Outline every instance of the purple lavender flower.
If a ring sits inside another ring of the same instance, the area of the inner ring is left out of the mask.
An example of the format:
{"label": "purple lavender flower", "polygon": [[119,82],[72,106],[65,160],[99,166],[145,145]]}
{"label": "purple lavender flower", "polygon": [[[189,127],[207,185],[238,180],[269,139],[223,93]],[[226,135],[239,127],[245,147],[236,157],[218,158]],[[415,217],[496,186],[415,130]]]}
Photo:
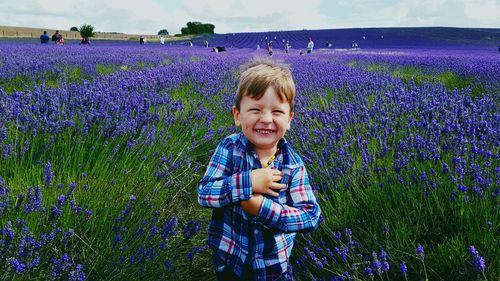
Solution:
{"label": "purple lavender flower", "polygon": [[184,226],[183,231],[183,235],[185,239],[189,239],[195,235],[200,231],[201,227],[201,223],[197,221],[191,220],[189,220],[187,224]]}
{"label": "purple lavender flower", "polygon": [[2,217],[3,213],[9,209],[10,207],[10,190],[7,186],[5,182],[1,176],[0,177],[0,217]]}
{"label": "purple lavender flower", "polygon": [[424,250],[423,246],[419,243],[417,244],[416,253],[417,255],[423,262],[424,258]]}
{"label": "purple lavender flower", "polygon": [[24,263],[15,258],[10,258],[9,257],[8,262],[11,268],[16,274],[20,274],[25,272],[27,269],[27,265]]}
{"label": "purple lavender flower", "polygon": [[373,279],[373,270],[369,267],[365,267],[364,271],[365,275],[369,277],[372,281]]}
{"label": "purple lavender flower", "polygon": [[483,257],[479,255],[479,253],[472,244],[469,249],[469,251],[472,257],[472,263],[477,270],[484,273],[486,269],[486,264]]}
{"label": "purple lavender flower", "polygon": [[407,266],[405,262],[402,262],[400,265],[400,271],[405,277],[406,279],[407,275],[407,270],[408,272]]}
{"label": "purple lavender flower", "polygon": [[50,161],[48,161],[44,169],[45,181],[45,188],[47,188],[49,187],[51,183],[53,178],[53,174],[51,169],[51,165]]}

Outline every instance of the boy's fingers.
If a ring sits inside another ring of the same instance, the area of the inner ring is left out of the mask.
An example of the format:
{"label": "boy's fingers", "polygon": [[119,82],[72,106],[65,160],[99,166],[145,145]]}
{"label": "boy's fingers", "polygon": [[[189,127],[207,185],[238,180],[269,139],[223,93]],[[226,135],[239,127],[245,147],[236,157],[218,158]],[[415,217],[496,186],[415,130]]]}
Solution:
{"label": "boy's fingers", "polygon": [[279,176],[277,175],[281,176],[282,174],[282,172],[278,170],[275,169],[271,169],[273,176]]}
{"label": "boy's fingers", "polygon": [[268,190],[267,194],[271,195],[269,196],[278,197],[279,195],[279,194],[271,190]]}
{"label": "boy's fingers", "polygon": [[278,176],[277,175],[273,176],[273,182],[274,182],[278,181],[282,179],[282,176]]}
{"label": "boy's fingers", "polygon": [[271,188],[274,189],[278,189],[280,190],[286,187],[286,184],[274,183],[272,185],[271,183]]}

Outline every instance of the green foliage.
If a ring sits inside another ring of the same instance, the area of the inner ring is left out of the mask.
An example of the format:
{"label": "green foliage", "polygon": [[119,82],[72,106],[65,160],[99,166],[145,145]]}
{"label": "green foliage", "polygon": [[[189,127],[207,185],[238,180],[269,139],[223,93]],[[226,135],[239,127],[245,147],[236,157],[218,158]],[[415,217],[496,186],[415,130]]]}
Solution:
{"label": "green foliage", "polygon": [[347,66],[354,68],[363,68],[371,72],[377,72],[386,73],[394,77],[402,80],[406,85],[413,84],[420,86],[424,83],[442,83],[448,90],[468,88],[472,89],[472,97],[481,97],[485,92],[485,86],[479,82],[473,77],[465,77],[451,71],[438,72],[431,70],[413,66],[397,66],[384,63],[376,63],[352,60],[352,61],[347,62]]}
{"label": "green foliage", "polygon": [[161,29],[158,33],[158,35],[169,35],[169,31],[168,33],[167,29]]}
{"label": "green foliage", "polygon": [[70,28],[70,31],[77,31],[78,33],[79,29],[78,28],[73,26],[73,27]]}
{"label": "green foliage", "polygon": [[89,38],[94,37],[95,33],[94,30],[95,28],[91,25],[87,24],[83,24],[80,28],[80,34],[82,38]]}
{"label": "green foliage", "polygon": [[[100,75],[108,75],[113,73],[119,70],[121,68],[117,65],[111,65],[97,64],[96,67],[96,73],[98,73]],[[126,70],[125,68],[124,70]]]}
{"label": "green foliage", "polygon": [[215,25],[208,23],[204,24],[200,22],[188,22],[186,27],[181,28],[181,31],[182,35],[188,35],[209,34],[214,34]]}

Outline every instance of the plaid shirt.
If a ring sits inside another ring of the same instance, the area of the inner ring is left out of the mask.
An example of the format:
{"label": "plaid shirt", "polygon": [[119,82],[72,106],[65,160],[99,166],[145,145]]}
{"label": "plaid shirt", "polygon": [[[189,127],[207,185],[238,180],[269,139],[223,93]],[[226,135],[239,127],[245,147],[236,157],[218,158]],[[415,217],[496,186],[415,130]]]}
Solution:
{"label": "plaid shirt", "polygon": [[280,140],[279,146],[280,150],[270,167],[282,171],[283,175],[281,182],[288,186],[281,190],[278,197],[274,197],[264,194],[264,199],[257,216],[253,216],[245,212],[240,206],[239,201],[251,199],[252,193],[251,171],[262,167],[261,163],[247,138],[241,133],[231,135],[222,140],[213,155],[204,176],[198,185],[198,202],[205,207],[214,208],[211,222],[208,231],[208,244],[214,251],[214,262],[218,271],[223,270],[225,266],[229,266],[237,276],[243,276],[243,265],[250,266],[253,270],[253,276],[255,280],[272,280],[288,271],[288,264],[296,233],[314,230],[317,226],[321,211],[309,182],[308,175],[303,162],[284,139]]}

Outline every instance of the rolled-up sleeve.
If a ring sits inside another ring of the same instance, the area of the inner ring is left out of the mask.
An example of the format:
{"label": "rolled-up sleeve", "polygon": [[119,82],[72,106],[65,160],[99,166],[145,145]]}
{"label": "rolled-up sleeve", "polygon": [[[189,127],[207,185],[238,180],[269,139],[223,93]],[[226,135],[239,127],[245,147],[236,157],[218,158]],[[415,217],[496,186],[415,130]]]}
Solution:
{"label": "rolled-up sleeve", "polygon": [[311,231],[317,228],[321,211],[313,191],[309,183],[309,178],[305,167],[301,166],[292,171],[292,179],[288,191],[288,200],[287,204],[281,204],[265,197],[255,219],[263,224],[266,228],[275,228],[285,233],[292,232],[306,232]]}
{"label": "rolled-up sleeve", "polygon": [[251,179],[251,171],[238,171],[233,174],[232,160],[234,145],[228,138],[221,142],[212,156],[205,174],[198,186],[198,201],[201,206],[212,208],[218,208],[243,200],[248,200],[252,196]]}

